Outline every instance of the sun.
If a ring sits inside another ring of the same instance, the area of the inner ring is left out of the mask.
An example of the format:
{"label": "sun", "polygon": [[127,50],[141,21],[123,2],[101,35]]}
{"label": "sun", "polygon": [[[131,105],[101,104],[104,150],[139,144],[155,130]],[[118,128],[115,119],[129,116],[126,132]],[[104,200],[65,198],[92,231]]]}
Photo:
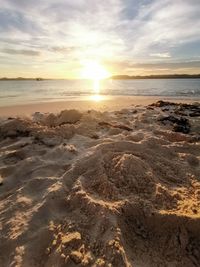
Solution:
{"label": "sun", "polygon": [[86,79],[93,80],[94,84],[93,88],[95,93],[98,94],[99,94],[100,88],[100,81],[109,77],[110,75],[109,71],[101,64],[99,62],[95,61],[86,61],[82,63],[83,67],[81,71],[81,78]]}
{"label": "sun", "polygon": [[83,68],[81,72],[81,77],[85,79],[100,80],[107,78],[110,76],[109,72],[107,71],[105,67],[98,62],[94,61],[87,61],[83,62]]}

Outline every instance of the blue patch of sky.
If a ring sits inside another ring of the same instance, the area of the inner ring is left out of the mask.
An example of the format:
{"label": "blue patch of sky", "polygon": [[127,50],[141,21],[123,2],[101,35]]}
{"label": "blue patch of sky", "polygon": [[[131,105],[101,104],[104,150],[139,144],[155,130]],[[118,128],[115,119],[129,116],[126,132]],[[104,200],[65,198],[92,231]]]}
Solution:
{"label": "blue patch of sky", "polygon": [[[133,0],[126,0],[124,1],[125,7],[122,12],[122,18],[129,20],[132,20],[137,17],[138,13],[139,13],[141,8],[148,8],[148,5],[154,2],[155,1],[149,0],[139,0],[141,1]],[[146,19],[148,19],[147,17]]]}
{"label": "blue patch of sky", "polygon": [[190,58],[194,59],[196,56],[199,60],[200,56],[200,41],[196,41],[192,42],[179,45],[181,46],[176,47],[173,49],[174,53],[175,54],[177,58]]}
{"label": "blue patch of sky", "polygon": [[31,34],[35,34],[41,32],[41,30],[37,25],[36,23],[32,21],[26,16],[24,14],[17,11],[12,11],[8,9],[1,9],[0,12],[0,31],[4,32],[8,31],[8,32],[13,30],[14,29],[19,30],[19,31]]}

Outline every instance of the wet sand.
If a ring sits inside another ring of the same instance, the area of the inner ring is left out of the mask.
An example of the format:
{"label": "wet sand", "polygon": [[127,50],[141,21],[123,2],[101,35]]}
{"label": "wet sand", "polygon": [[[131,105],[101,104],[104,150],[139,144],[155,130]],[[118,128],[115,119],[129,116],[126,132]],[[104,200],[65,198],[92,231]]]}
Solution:
{"label": "wet sand", "polygon": [[196,98],[181,98],[167,97],[145,96],[111,96],[99,97],[92,96],[81,100],[74,100],[55,102],[33,103],[21,105],[16,105],[0,107],[0,117],[4,116],[14,116],[16,115],[21,116],[30,115],[36,112],[50,112],[55,113],[65,109],[71,109],[75,108],[83,111],[84,110],[93,109],[103,111],[112,111],[120,109],[129,107],[133,105],[146,105],[150,104],[159,100],[171,101],[175,102],[190,103],[200,100]]}

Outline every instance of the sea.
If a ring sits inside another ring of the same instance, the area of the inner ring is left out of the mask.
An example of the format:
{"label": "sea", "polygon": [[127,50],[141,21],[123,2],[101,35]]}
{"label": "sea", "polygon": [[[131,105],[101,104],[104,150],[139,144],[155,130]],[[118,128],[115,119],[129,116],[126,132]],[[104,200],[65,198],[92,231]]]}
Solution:
{"label": "sea", "polygon": [[[85,99],[89,96],[96,94],[94,87],[94,82],[89,80],[44,80],[40,81],[32,80],[11,80],[7,81],[0,81],[0,106],[8,106],[26,104],[71,100],[78,100]],[[136,80],[103,80],[99,82],[99,94],[103,96],[159,96],[168,97],[189,98],[193,98],[198,101],[200,100],[200,79],[140,79]]]}

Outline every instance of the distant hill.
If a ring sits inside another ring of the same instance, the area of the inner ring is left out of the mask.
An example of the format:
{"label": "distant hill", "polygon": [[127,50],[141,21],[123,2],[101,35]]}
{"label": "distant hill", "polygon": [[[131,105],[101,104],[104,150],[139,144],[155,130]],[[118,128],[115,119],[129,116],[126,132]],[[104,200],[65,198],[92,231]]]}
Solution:
{"label": "distant hill", "polygon": [[0,78],[0,81],[13,81],[11,80],[15,81],[34,80],[39,81],[46,80],[42,78],[25,78],[21,77],[13,78],[2,77],[4,78]]}
{"label": "distant hill", "polygon": [[200,74],[192,74],[194,75],[186,74],[167,74],[165,75],[153,75],[141,76],[137,76],[121,75],[116,75],[109,77],[112,79],[128,80],[129,79],[187,79],[192,78],[192,79],[196,78],[200,78]]}

